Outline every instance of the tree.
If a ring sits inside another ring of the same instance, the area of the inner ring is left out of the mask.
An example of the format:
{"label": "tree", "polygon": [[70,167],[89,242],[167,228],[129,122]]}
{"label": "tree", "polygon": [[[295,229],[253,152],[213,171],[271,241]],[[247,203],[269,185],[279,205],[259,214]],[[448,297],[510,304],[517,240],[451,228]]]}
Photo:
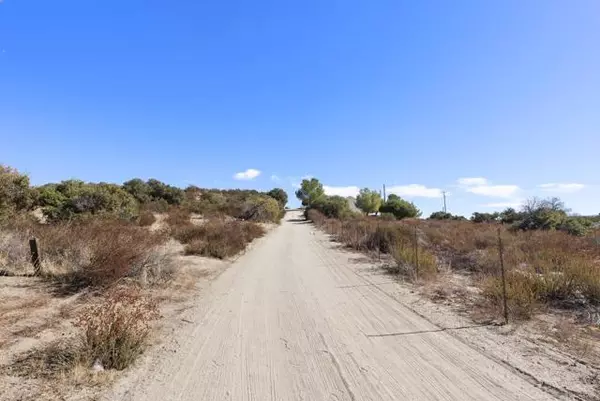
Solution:
{"label": "tree", "polygon": [[379,209],[382,203],[382,199],[380,194],[376,191],[365,188],[360,190],[359,194],[356,199],[356,204],[358,208],[366,214],[372,213],[376,213]]}
{"label": "tree", "polygon": [[380,207],[379,211],[383,213],[391,213],[398,219],[419,217],[421,215],[421,211],[411,202],[405,200],[396,195],[392,194],[388,198],[386,202]]}
{"label": "tree", "polygon": [[275,188],[266,193],[268,194],[267,195],[275,199],[280,204],[281,208],[284,208],[288,201],[288,196],[286,192],[283,189],[279,188]]}
{"label": "tree", "polygon": [[566,209],[563,202],[558,198],[552,198],[541,200],[538,198],[533,198],[526,201],[522,208],[522,213],[523,217],[518,227],[523,230],[540,229],[557,229],[566,222],[568,209]]}
{"label": "tree", "polygon": [[296,193],[297,198],[301,201],[303,206],[311,207],[314,203],[320,199],[325,195],[324,192],[323,186],[316,177],[309,179],[305,179],[302,181],[300,189],[297,190]]}
{"label": "tree", "polygon": [[499,217],[499,213],[496,212],[492,213],[484,213],[474,212],[471,218],[471,221],[475,223],[488,223],[495,222]]}

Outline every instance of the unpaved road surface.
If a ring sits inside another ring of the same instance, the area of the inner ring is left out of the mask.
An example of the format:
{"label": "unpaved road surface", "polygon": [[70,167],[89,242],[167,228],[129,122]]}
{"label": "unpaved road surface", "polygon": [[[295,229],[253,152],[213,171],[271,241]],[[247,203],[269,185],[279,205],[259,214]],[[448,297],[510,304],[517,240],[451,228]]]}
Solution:
{"label": "unpaved road surface", "polygon": [[201,297],[200,304],[190,313],[187,325],[173,335],[174,349],[166,349],[149,363],[144,372],[128,377],[117,386],[109,399],[149,401],[186,400],[194,401],[257,400],[355,401],[362,400],[548,400],[554,398],[504,365],[477,351],[416,314],[388,295],[384,288],[392,279],[383,275],[367,279],[348,266],[354,256],[338,248],[311,225],[300,221],[300,213],[292,212],[287,214],[286,220],[214,281]]}

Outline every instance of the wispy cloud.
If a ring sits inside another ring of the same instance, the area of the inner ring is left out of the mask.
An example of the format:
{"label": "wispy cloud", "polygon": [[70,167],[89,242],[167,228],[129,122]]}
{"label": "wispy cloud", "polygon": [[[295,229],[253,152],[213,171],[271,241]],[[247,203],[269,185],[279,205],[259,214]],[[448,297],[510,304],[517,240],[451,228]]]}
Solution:
{"label": "wispy cloud", "polygon": [[278,175],[273,174],[273,176],[272,174],[270,178],[271,180],[271,181],[275,182],[279,182],[281,181],[280,177],[276,176]]}
{"label": "wispy cloud", "polygon": [[548,183],[544,184],[538,185],[538,188],[545,192],[558,193],[571,193],[579,191],[585,188],[585,184],[575,183]]}
{"label": "wispy cloud", "polygon": [[234,179],[239,180],[250,180],[254,179],[260,175],[262,171],[255,169],[248,169],[245,171],[236,173],[233,177]]}
{"label": "wispy cloud", "polygon": [[476,186],[487,185],[488,182],[486,178],[480,177],[468,177],[464,178],[459,178],[457,181],[459,185],[464,186]]}
{"label": "wispy cloud", "polygon": [[471,178],[459,178],[457,181],[458,185],[468,192],[478,195],[490,197],[508,198],[512,198],[517,194],[520,189],[518,185],[493,185],[486,179],[482,177],[473,177]]}
{"label": "wispy cloud", "polygon": [[395,186],[387,187],[386,192],[398,195],[399,196],[414,197],[438,198],[442,196],[442,190],[438,188],[429,188],[423,185],[419,184],[409,184],[411,185]]}
{"label": "wispy cloud", "polygon": [[323,187],[325,194],[331,196],[336,195],[346,197],[350,196],[354,197],[358,194],[360,189],[356,186],[345,186],[341,187],[331,186],[324,185]]}

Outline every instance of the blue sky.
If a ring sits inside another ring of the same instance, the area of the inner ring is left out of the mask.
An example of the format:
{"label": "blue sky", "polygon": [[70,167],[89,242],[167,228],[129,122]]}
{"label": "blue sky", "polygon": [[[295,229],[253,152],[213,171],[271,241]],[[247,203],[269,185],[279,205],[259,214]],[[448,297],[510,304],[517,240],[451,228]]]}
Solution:
{"label": "blue sky", "polygon": [[319,177],[329,192],[350,195],[359,187],[379,188],[382,184],[419,205],[426,214],[441,208],[441,190],[449,191],[449,211],[461,214],[497,210],[531,196],[560,196],[575,213],[598,213],[600,157],[600,2],[594,0],[416,1],[309,0],[303,1],[84,1],[0,0],[0,161],[28,173],[35,184],[75,177],[91,181],[121,182],[132,177],[157,178],[178,186],[234,187],[268,189],[279,185],[291,193],[304,175]]}

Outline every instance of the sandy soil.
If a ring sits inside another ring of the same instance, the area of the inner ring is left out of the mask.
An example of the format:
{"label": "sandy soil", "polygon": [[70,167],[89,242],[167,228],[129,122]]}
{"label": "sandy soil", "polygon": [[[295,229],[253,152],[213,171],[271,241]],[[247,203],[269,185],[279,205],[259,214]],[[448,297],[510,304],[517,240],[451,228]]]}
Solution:
{"label": "sandy soil", "polygon": [[[428,316],[418,310],[416,296],[361,256],[341,250],[324,235],[301,220],[299,212],[291,212],[283,224],[255,243],[249,251],[203,289],[203,294],[194,307],[184,312],[158,351],[148,355],[103,397],[107,400],[353,400],[531,400],[578,399],[546,379],[521,369],[513,344],[498,341],[487,328],[477,328],[482,334],[477,335],[463,329],[453,330],[462,321],[442,316]],[[555,363],[544,367],[551,373]]]}

